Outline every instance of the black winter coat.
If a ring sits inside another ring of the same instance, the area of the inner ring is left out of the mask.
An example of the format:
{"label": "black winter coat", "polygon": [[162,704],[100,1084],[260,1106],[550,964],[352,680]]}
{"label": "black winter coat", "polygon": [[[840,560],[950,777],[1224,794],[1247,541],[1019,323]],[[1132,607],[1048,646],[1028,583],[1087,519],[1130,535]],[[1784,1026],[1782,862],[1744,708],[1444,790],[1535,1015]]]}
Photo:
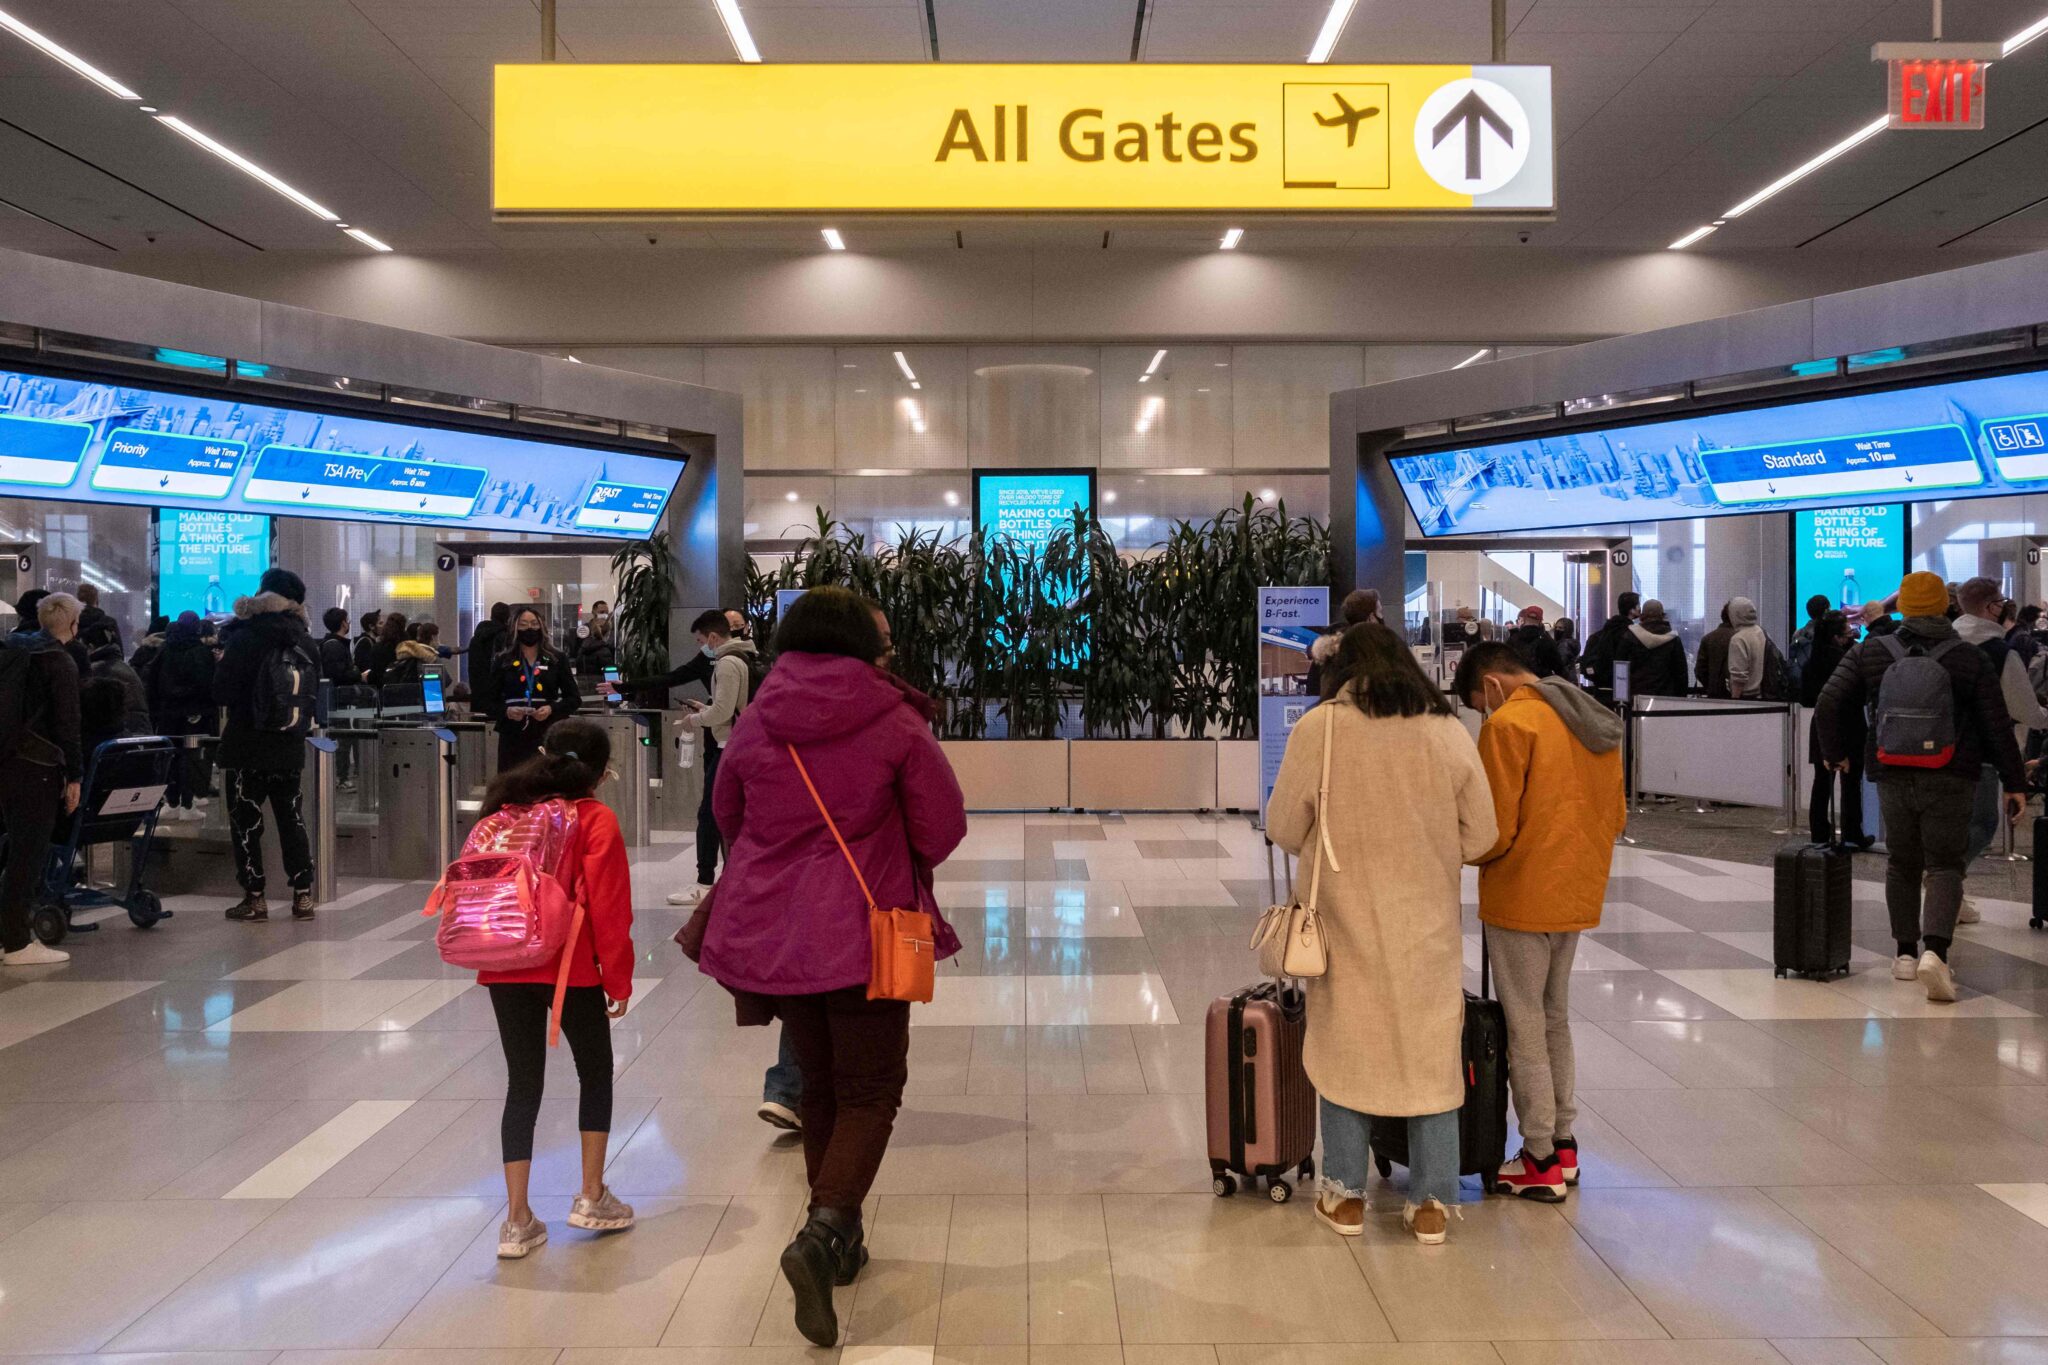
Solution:
{"label": "black winter coat", "polygon": [[198,732],[211,733],[216,705],[213,699],[213,679],[216,663],[212,648],[198,638],[169,640],[147,666],[144,676],[154,726],[163,733],[178,734]]}
{"label": "black winter coat", "polygon": [[[2025,790],[2024,767],[1997,673],[1982,650],[1966,645],[1945,652],[1939,660],[1951,675],[1958,732],[1955,753],[1942,772],[1975,782],[1985,762],[1997,766],[2006,791]],[[1823,758],[1831,763],[1846,757],[1858,724],[1874,704],[1883,675],[1895,662],[1891,651],[1876,641],[1866,640],[1845,654],[1819,693],[1816,705],[1816,728]],[[1901,643],[1926,647],[1956,637],[1952,626],[1940,618],[1908,618],[1897,633]],[[1929,770],[1890,767],[1877,762],[1875,727],[1864,725],[1866,769],[1872,780],[1881,782],[1900,773]]]}
{"label": "black winter coat", "polygon": [[1564,675],[1565,668],[1556,640],[1551,631],[1540,625],[1533,624],[1517,627],[1508,632],[1505,639],[1527,668],[1539,678]]}
{"label": "black winter coat", "polygon": [[237,600],[237,617],[222,627],[223,654],[214,672],[213,699],[227,711],[217,762],[224,768],[289,773],[303,770],[306,744],[304,736],[259,728],[254,711],[255,682],[266,654],[295,641],[311,660],[317,655],[301,607],[276,594],[267,593]]}
{"label": "black winter coat", "polygon": [[1646,645],[1632,628],[1624,628],[1615,649],[1614,663],[1627,662],[1630,667],[1630,697],[1658,696],[1685,697],[1690,690],[1684,646],[1675,633],[1667,635],[1656,645]]}

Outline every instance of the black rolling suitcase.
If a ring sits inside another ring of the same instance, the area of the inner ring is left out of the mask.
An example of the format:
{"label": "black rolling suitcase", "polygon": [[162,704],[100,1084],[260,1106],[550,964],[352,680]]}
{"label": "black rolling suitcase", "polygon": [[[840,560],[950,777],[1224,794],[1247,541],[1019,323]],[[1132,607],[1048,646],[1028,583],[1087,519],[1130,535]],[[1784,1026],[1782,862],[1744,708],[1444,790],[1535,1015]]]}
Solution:
{"label": "black rolling suitcase", "polygon": [[[1482,933],[1481,993],[1476,996],[1466,991],[1461,1050],[1466,1092],[1459,1113],[1461,1175],[1478,1175],[1485,1192],[1492,1193],[1497,1175],[1506,1161],[1509,1063],[1504,1009],[1490,994],[1490,962]],[[1407,1123],[1399,1117],[1371,1117],[1371,1146],[1381,1178],[1388,1177],[1394,1165],[1409,1166]]]}
{"label": "black rolling suitcase", "polygon": [[1834,838],[1824,845],[1800,841],[1781,846],[1774,858],[1774,965],[1776,977],[1795,975],[1817,980],[1849,973],[1853,919],[1852,852],[1839,841],[1841,786],[1838,778],[1833,802]]}

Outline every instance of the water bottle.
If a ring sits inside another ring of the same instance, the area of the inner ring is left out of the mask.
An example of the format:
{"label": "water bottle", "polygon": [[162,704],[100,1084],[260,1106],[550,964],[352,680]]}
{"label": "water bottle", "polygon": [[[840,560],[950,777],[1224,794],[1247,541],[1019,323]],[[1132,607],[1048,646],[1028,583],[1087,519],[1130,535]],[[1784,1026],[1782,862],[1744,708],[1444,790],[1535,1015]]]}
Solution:
{"label": "water bottle", "polygon": [[1842,609],[1846,612],[1853,608],[1859,608],[1863,601],[1853,567],[1848,567],[1845,571],[1840,591],[1840,601]]}
{"label": "water bottle", "polygon": [[205,614],[209,616],[219,616],[227,614],[229,609],[226,592],[218,575],[209,577],[209,583],[205,593],[203,605]]}

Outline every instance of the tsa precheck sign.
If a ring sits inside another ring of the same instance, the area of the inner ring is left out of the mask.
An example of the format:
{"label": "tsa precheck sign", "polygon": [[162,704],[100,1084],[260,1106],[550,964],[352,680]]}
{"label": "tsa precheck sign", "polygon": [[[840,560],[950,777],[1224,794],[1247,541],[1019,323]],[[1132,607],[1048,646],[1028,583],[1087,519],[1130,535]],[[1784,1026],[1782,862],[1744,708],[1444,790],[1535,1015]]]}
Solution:
{"label": "tsa precheck sign", "polygon": [[394,513],[434,518],[464,518],[471,514],[489,473],[477,467],[421,460],[368,456],[272,444],[259,453],[242,497],[247,501],[312,509]]}

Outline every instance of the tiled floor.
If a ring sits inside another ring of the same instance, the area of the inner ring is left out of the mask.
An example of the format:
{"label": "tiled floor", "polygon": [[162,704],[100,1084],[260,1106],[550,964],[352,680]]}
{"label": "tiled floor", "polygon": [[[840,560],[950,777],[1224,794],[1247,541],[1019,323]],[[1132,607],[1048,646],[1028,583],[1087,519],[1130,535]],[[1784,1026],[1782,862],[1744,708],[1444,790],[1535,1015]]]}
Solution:
{"label": "tiled floor", "polygon": [[614,1032],[619,1080],[610,1181],[642,1214],[634,1232],[598,1242],[561,1224],[576,1178],[573,1071],[552,1058],[532,1189],[555,1240],[526,1263],[493,1258],[502,1194],[495,1142],[503,1073],[486,998],[434,954],[420,886],[352,880],[316,924],[229,925],[213,901],[175,899],[179,917],[145,934],[120,921],[73,941],[69,967],[0,973],[0,1359],[190,1362],[464,1362],[481,1365],[1113,1365],[2009,1365],[2048,1357],[2048,938],[2026,928],[2025,866],[1986,861],[1972,882],[1986,917],[1957,943],[1963,1001],[1939,1008],[1889,977],[1877,858],[1859,861],[1857,976],[1823,985],[1771,976],[1767,818],[1665,808],[1637,822],[1638,846],[1619,850],[1604,926],[1584,939],[1574,982],[1585,1184],[1562,1208],[1468,1197],[1446,1247],[1419,1249],[1400,1230],[1390,1189],[1362,1239],[1344,1243],[1292,1206],[1208,1193],[1200,1025],[1209,1000],[1252,975],[1244,940],[1267,891],[1262,841],[1244,820],[1161,816],[981,817],[938,889],[966,944],[913,1030],[911,1090],[869,1213],[874,1264],[842,1300],[843,1351],[804,1349],[774,1264],[803,1202],[800,1153],[752,1117],[773,1035],[734,1028],[725,996],[699,979],[667,941],[683,915],[660,904],[691,866],[688,844],[667,839],[638,863],[642,991]]}

